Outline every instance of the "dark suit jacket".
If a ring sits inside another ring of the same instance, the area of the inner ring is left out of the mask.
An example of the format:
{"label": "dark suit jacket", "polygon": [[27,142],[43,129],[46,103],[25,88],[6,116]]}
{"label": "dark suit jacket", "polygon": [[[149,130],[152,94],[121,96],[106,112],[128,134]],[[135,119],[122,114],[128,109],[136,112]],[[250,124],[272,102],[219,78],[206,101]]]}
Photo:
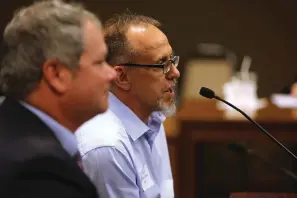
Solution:
{"label": "dark suit jacket", "polygon": [[16,101],[7,98],[0,107],[0,198],[10,198],[93,198],[98,197],[95,189],[93,185],[77,164],[63,148],[59,141],[55,137],[50,129],[36,116]]}

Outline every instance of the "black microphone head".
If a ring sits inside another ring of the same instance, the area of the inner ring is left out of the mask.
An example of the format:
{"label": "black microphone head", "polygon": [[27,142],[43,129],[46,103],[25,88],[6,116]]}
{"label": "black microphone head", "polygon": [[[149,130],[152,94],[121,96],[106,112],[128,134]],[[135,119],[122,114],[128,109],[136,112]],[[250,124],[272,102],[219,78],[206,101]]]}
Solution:
{"label": "black microphone head", "polygon": [[211,99],[215,97],[215,92],[214,91],[210,89],[205,87],[201,87],[199,94],[204,97]]}

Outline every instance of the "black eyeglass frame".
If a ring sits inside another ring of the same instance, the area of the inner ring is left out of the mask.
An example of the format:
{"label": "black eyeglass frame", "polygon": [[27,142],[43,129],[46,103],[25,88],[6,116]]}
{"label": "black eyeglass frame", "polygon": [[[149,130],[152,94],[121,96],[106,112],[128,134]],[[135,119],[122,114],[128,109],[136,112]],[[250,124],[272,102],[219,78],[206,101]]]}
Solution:
{"label": "black eyeglass frame", "polygon": [[[166,61],[162,63],[158,64],[138,64],[132,63],[118,64],[122,66],[135,67],[148,67],[159,68],[163,68],[163,73],[166,74],[170,71],[172,66],[177,67],[178,67],[179,61],[179,56],[173,56],[173,57]],[[170,66],[168,70],[166,72],[165,69],[165,65],[167,64],[170,63]]]}

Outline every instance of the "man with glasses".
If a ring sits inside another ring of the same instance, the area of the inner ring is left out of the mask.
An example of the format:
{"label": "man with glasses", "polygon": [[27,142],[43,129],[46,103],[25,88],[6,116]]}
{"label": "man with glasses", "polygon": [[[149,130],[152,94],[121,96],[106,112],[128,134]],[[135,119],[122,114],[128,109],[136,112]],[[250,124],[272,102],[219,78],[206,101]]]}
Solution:
{"label": "man with glasses", "polygon": [[157,197],[166,198],[174,197],[172,176],[165,133],[162,123],[166,117],[175,113],[175,96],[174,89],[180,74],[177,68],[179,61],[179,57],[175,56],[166,36],[159,28],[161,23],[149,17],[127,13],[117,15],[107,21],[105,25],[105,38],[109,51],[107,59],[108,63],[113,66],[118,76],[112,84],[109,99],[109,110],[104,114],[98,115],[83,125],[76,133],[85,171],[94,183],[101,197],[153,198]]}

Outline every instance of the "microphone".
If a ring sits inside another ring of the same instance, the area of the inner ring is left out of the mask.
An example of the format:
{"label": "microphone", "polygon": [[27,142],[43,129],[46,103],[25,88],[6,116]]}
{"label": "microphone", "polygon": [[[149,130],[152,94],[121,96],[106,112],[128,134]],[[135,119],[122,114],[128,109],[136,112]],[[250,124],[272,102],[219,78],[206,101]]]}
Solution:
{"label": "microphone", "polygon": [[296,160],[297,160],[297,156],[294,154],[280,142],[267,131],[245,113],[241,110],[232,104],[225,100],[217,96],[216,96],[214,91],[210,89],[205,87],[201,87],[199,94],[204,97],[211,99],[215,98],[216,99],[230,106],[239,112],[247,119],[255,125],[266,135],[274,142],[278,145],[284,150],[292,157]]}
{"label": "microphone", "polygon": [[240,144],[232,143],[230,144],[228,144],[228,150],[229,150],[236,153],[241,154],[247,154],[256,157],[262,161],[266,164],[276,169],[277,169],[285,174],[294,180],[297,181],[297,177],[296,174],[289,170],[285,168],[280,167],[269,161],[255,152],[253,149],[247,148]]}

